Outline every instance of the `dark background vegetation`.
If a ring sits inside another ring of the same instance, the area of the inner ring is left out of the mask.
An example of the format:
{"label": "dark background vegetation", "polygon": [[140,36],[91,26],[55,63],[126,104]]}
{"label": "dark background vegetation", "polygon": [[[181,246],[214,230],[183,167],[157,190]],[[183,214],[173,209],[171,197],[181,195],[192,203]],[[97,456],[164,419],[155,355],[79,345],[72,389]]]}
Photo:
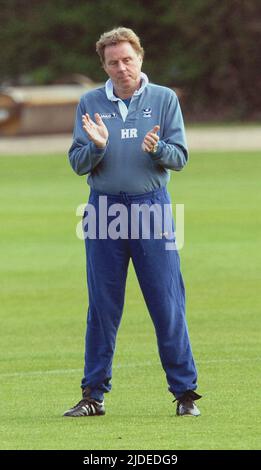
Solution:
{"label": "dark background vegetation", "polygon": [[140,37],[145,50],[145,60],[143,69],[149,76],[151,81],[175,88],[180,94],[185,113],[192,119],[209,120],[261,120],[261,58],[260,47],[261,31],[260,0],[113,0],[109,1],[101,0],[0,0],[0,42],[1,46],[0,61],[0,84],[49,84],[67,81],[76,73],[86,75],[96,82],[104,81],[105,75],[95,51],[95,44],[101,33],[119,25],[133,28]]}

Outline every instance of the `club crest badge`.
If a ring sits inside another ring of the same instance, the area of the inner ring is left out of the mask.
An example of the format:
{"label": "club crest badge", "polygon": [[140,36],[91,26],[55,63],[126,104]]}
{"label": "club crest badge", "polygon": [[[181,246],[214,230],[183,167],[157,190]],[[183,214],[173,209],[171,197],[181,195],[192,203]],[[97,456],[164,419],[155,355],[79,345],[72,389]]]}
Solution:
{"label": "club crest badge", "polygon": [[152,113],[152,109],[150,108],[144,108],[143,111],[143,117],[148,118],[150,118]]}

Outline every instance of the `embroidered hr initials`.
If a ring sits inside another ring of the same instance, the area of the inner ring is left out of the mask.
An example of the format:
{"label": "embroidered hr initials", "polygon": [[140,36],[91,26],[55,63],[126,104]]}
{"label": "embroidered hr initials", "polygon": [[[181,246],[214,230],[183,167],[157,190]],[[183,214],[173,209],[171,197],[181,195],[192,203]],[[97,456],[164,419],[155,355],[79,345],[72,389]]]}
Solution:
{"label": "embroidered hr initials", "polygon": [[135,128],[131,128],[129,129],[121,129],[121,138],[123,139],[136,138],[138,137],[137,133],[137,129]]}

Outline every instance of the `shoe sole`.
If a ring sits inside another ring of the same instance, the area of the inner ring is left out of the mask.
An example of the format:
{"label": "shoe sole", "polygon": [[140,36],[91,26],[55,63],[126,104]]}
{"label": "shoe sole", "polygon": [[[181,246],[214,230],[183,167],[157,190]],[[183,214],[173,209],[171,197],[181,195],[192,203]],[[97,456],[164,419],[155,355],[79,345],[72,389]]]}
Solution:
{"label": "shoe sole", "polygon": [[75,418],[93,417],[98,416],[103,416],[105,415],[105,411],[101,413],[97,413],[88,415],[83,415],[77,416],[65,414],[61,415],[64,417]]}

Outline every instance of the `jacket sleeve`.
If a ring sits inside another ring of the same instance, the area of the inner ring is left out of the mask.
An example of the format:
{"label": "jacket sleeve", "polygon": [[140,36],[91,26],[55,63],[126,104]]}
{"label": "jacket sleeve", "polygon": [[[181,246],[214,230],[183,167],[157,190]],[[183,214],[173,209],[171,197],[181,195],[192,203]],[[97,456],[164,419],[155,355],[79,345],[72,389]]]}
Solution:
{"label": "jacket sleeve", "polygon": [[188,150],[186,140],[184,124],[181,110],[178,99],[175,93],[171,91],[171,97],[165,116],[163,129],[160,130],[161,135],[156,153],[150,153],[153,160],[165,168],[177,171],[180,171],[186,164],[188,160]]}
{"label": "jacket sleeve", "polygon": [[84,105],[83,97],[77,107],[76,116],[74,129],[73,136],[73,142],[69,150],[68,154],[70,163],[74,171],[79,175],[84,175],[90,173],[100,162],[104,156],[108,143],[105,148],[99,148],[89,139],[87,134],[82,127],[82,115],[87,112]]}

